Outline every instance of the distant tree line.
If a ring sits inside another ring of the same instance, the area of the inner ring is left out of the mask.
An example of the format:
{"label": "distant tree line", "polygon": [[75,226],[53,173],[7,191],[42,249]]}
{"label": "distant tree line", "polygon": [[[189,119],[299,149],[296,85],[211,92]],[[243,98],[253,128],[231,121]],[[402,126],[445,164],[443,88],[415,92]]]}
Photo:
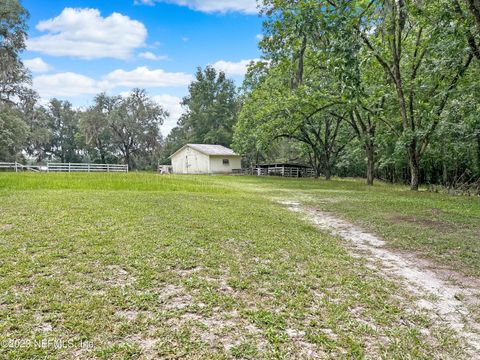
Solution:
{"label": "distant tree line", "polygon": [[142,89],[133,89],[128,96],[110,96],[104,93],[97,95],[93,100],[93,104],[85,109],[74,108],[70,102],[53,98],[46,104],[40,102],[39,96],[30,87],[30,75],[19,57],[25,46],[28,13],[17,0],[6,0],[1,3],[0,23],[0,161],[12,161],[41,163],[46,161],[112,163],[122,162],[129,165],[130,169],[155,169],[159,163],[169,162],[168,156],[187,142],[212,143],[229,146],[232,142],[233,130],[240,106],[239,98],[233,81],[211,67],[197,69],[196,78],[189,87],[189,95],[182,100],[185,112],[178,121],[178,125],[165,140],[159,129],[169,114]]}
{"label": "distant tree line", "polygon": [[48,161],[72,162],[113,163],[126,163],[132,169],[154,169],[159,160],[162,141],[160,127],[168,113],[160,106],[148,97],[144,90],[133,89],[130,95],[125,97],[100,94],[95,97],[94,104],[85,110],[73,108],[71,102],[53,99],[46,105],[39,104],[35,96],[19,100],[14,103],[3,102],[0,109],[0,160],[11,161],[42,163]]}
{"label": "distant tree line", "polygon": [[47,104],[40,104],[38,95],[30,87],[30,75],[19,58],[20,53],[25,49],[28,13],[17,0],[6,0],[1,2],[0,21],[0,161],[23,161],[42,162],[50,160],[65,162],[124,162],[132,168],[154,168],[159,159],[162,142],[160,126],[169,114],[148,96],[144,90],[134,88],[128,96],[109,96],[103,93],[96,96],[91,107],[84,109],[76,109],[67,101],[53,99]]}
{"label": "distant tree line", "polygon": [[244,156],[244,166],[250,166],[260,162],[289,161],[310,164],[318,176],[364,176],[371,185],[376,177],[385,181],[409,183],[414,191],[421,183],[450,185],[459,181],[472,182],[480,179],[480,39],[480,3],[476,0],[446,0],[430,1],[408,0],[263,0],[259,5],[265,19],[263,39],[260,43],[263,59],[250,65],[242,86],[237,88],[232,80],[212,67],[198,68],[188,94],[182,101],[184,112],[177,125],[166,138],[161,137],[160,126],[169,114],[143,91],[135,88],[127,97],[98,94],[87,109],[75,109],[69,102],[55,99],[40,105],[38,96],[29,86],[30,76],[18,57],[25,46],[27,13],[16,0],[7,0],[2,3],[0,33],[0,160],[122,162],[138,169],[154,169],[158,163],[169,163],[168,156],[186,143],[213,143],[232,147]]}
{"label": "distant tree line", "polygon": [[296,144],[298,158],[304,158],[314,167],[318,175],[365,176],[371,185],[376,177],[391,181],[409,182],[413,190],[418,189],[419,183],[440,183],[448,185],[460,178],[472,181],[480,177],[480,2],[476,0],[444,0],[430,1],[408,0],[264,0],[260,7],[265,18],[263,39],[260,44],[264,61],[251,66],[246,77],[244,99],[235,134],[235,147],[253,159],[268,152],[274,142],[287,142]]}

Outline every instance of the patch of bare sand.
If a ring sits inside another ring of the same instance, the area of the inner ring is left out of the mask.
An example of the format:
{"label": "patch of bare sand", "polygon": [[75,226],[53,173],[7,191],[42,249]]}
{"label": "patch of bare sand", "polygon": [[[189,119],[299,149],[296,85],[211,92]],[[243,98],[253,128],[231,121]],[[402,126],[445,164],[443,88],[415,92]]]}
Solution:
{"label": "patch of bare sand", "polygon": [[189,277],[203,270],[203,267],[201,266],[193,266],[193,267],[186,269],[179,269],[175,270],[176,273],[182,277]]}
{"label": "patch of bare sand", "polygon": [[211,313],[207,314],[194,313],[188,312],[183,314],[179,317],[170,319],[168,323],[171,327],[180,328],[186,325],[191,332],[203,342],[208,344],[211,349],[222,349],[227,352],[246,341],[250,341],[254,343],[260,353],[267,349],[268,343],[266,339],[262,336],[262,331],[253,324],[241,317],[239,313],[235,310],[226,312],[219,309],[214,309]]}
{"label": "patch of bare sand", "polygon": [[141,311],[133,309],[130,309],[126,310],[119,310],[114,313],[117,317],[125,319],[130,321],[134,321],[138,319],[139,318],[151,318],[153,317],[153,313],[149,311]]}
{"label": "patch of bare sand", "polygon": [[106,285],[123,287],[127,286],[131,286],[136,281],[135,277],[122,267],[117,265],[110,265],[106,266],[103,275],[105,278],[105,283]]}
{"label": "patch of bare sand", "polygon": [[438,320],[443,322],[456,331],[467,342],[474,357],[480,353],[480,324],[473,321],[468,308],[472,302],[478,302],[480,288],[469,283],[462,281],[461,277],[451,274],[456,279],[456,284],[444,277],[446,271],[441,275],[421,265],[426,261],[419,261],[412,255],[408,256],[385,248],[385,241],[374,235],[354,225],[327,213],[301,206],[300,202],[292,201],[282,201],[281,204],[288,206],[289,210],[304,214],[316,226],[348,241],[349,249],[354,256],[366,257],[371,266],[396,279],[401,278],[408,290],[420,298],[418,306],[434,313]]}
{"label": "patch of bare sand", "polygon": [[[261,330],[240,316],[237,311],[225,311],[219,308],[206,313],[202,312],[196,312],[194,308],[204,309],[206,305],[202,303],[197,303],[193,297],[187,291],[183,286],[178,285],[169,284],[159,290],[159,294],[162,304],[162,308],[168,311],[176,311],[177,315],[171,318],[167,321],[167,325],[173,328],[180,329],[186,326],[196,338],[205,343],[212,349],[221,349],[228,352],[233,348],[248,340],[253,342],[260,352],[267,348],[267,341],[263,338]],[[227,284],[227,279],[225,274],[218,278],[202,277],[220,292],[225,293],[234,294],[235,291]],[[195,268],[185,273],[182,270],[182,275],[188,276],[196,272],[200,269]]]}
{"label": "patch of bare sand", "polygon": [[129,337],[127,341],[135,343],[141,350],[142,354],[141,359],[149,360],[158,359],[158,355],[155,349],[158,339],[156,339],[147,335],[140,334],[136,334]]}
{"label": "patch of bare sand", "polygon": [[163,288],[159,290],[159,299],[163,304],[163,308],[167,310],[178,310],[183,309],[193,304],[193,299],[182,286],[172,284],[168,284]]}

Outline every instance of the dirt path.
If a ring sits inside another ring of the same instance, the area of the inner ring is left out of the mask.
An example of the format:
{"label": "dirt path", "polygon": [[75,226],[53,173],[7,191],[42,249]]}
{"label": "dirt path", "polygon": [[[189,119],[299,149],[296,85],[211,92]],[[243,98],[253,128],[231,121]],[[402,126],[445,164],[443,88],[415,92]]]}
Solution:
{"label": "dirt path", "polygon": [[382,239],[330,214],[302,206],[299,202],[291,201],[282,201],[282,205],[287,205],[289,210],[301,213],[307,216],[309,220],[321,229],[325,230],[348,241],[347,245],[352,255],[365,257],[370,265],[390,276],[403,281],[407,289],[421,299],[418,303],[420,307],[432,311],[439,320],[444,322],[464,338],[470,347],[474,358],[480,358],[480,325],[473,320],[469,313],[468,306],[473,305],[480,306],[478,302],[480,292],[480,288],[469,284],[463,283],[457,279],[455,284],[435,272],[421,266],[422,262],[413,257],[398,253],[386,248],[385,243]]}

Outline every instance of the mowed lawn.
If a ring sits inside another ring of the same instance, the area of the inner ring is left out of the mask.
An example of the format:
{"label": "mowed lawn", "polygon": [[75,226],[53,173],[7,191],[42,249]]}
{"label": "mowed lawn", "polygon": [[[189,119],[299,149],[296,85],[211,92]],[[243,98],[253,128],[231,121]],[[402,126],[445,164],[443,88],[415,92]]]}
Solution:
{"label": "mowed lawn", "polygon": [[232,179],[234,183],[240,182],[245,187],[258,191],[275,199],[299,200],[304,204],[336,215],[360,226],[382,237],[391,248],[414,253],[426,259],[432,260],[433,264],[443,268],[457,271],[465,275],[480,278],[480,196],[453,196],[443,193],[436,193],[424,191],[412,192],[407,186],[395,185],[377,182],[374,187],[365,186],[365,180],[339,179],[330,181],[307,179],[297,180],[278,178],[246,178]]}
{"label": "mowed lawn", "polygon": [[[392,246],[411,249],[458,268],[464,262],[465,273],[479,275],[479,258],[469,255],[469,251],[478,251],[478,224],[480,209],[477,199],[447,197],[435,194],[412,195],[400,187],[381,185],[369,190],[356,181],[333,181],[194,176],[160,176],[152,174],[29,174],[1,173],[0,178],[0,358],[15,359],[48,358],[56,359],[223,358],[387,358],[463,358],[463,344],[446,327],[431,320],[428,314],[415,307],[415,299],[399,286],[367,267],[364,260],[350,256],[339,239],[323,233],[271,199],[296,197],[312,205],[339,212],[379,232]],[[431,209],[435,209],[435,220],[455,224],[451,233],[441,227],[431,227],[415,237]],[[442,244],[425,240],[434,233]],[[406,217],[419,213],[419,220],[411,221]],[[441,257],[442,247],[449,251]]]}

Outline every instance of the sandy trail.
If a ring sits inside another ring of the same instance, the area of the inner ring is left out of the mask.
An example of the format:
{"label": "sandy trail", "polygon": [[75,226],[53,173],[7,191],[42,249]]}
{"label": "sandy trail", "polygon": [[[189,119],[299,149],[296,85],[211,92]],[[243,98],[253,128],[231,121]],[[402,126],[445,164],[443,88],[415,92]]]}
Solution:
{"label": "sandy trail", "polygon": [[289,210],[303,214],[320,229],[325,230],[348,241],[347,245],[352,255],[365,257],[372,266],[391,277],[402,280],[409,291],[421,299],[418,303],[419,307],[432,311],[439,320],[445,323],[463,337],[471,349],[473,358],[480,358],[480,324],[474,322],[470,316],[467,304],[478,303],[480,289],[471,287],[467,284],[453,284],[449,281],[442,278],[433,271],[421,267],[420,262],[413,257],[408,257],[385,248],[385,243],[382,239],[330,214],[302,206],[299,202],[291,201],[281,201],[282,205],[287,205]]}

